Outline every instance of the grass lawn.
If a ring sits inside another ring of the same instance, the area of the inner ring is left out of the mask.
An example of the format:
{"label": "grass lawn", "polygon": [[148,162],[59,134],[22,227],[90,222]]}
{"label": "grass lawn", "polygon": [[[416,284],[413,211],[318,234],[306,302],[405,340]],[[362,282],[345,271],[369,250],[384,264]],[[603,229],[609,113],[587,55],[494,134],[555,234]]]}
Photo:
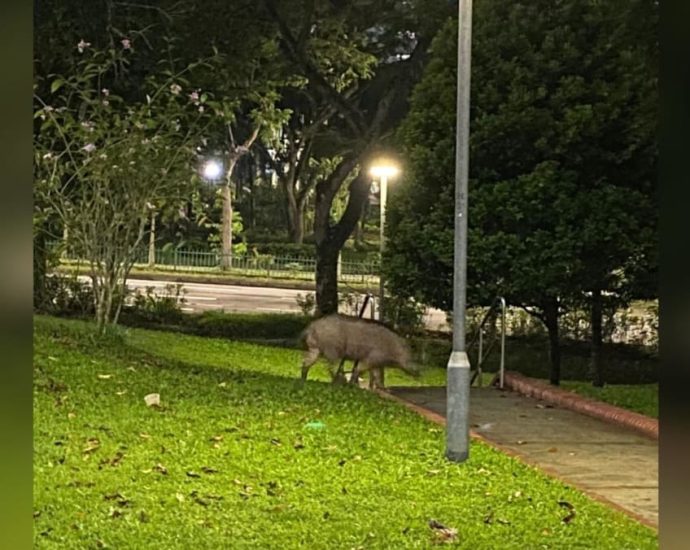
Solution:
{"label": "grass lawn", "polygon": [[590,383],[585,382],[563,381],[560,385],[565,389],[570,390],[582,395],[590,397],[658,419],[658,384],[624,385],[607,385],[602,388],[593,387]]}
{"label": "grass lawn", "polygon": [[[444,460],[445,437],[443,431],[403,407],[356,388],[331,386],[323,366],[311,369],[312,380],[301,390],[296,387],[300,351],[164,332],[128,329],[105,339],[95,339],[89,323],[36,316],[34,359],[34,538],[36,548],[198,549],[233,548],[385,549],[434,547],[437,536],[427,523],[432,519],[458,531],[449,547],[480,549],[651,549],[659,546],[655,532],[479,442],[473,442],[469,461],[459,466]],[[159,392],[161,408],[146,407],[144,395]],[[562,521],[569,513],[565,501],[577,512],[572,521]]]}

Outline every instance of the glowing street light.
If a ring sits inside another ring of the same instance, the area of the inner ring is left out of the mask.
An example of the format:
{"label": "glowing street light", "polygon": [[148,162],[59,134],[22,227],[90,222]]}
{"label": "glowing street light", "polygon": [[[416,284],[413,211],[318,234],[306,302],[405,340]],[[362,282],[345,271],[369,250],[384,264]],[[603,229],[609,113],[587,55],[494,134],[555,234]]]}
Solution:
{"label": "glowing street light", "polygon": [[[385,244],[384,230],[385,226],[385,215],[387,196],[387,189],[388,179],[397,176],[400,171],[399,167],[393,162],[387,159],[376,159],[369,170],[369,175],[380,180],[380,242],[381,264],[383,260],[383,255]],[[381,270],[380,275],[379,308],[379,320],[383,322],[384,316],[384,309],[383,305],[384,299],[384,277]]]}
{"label": "glowing street light", "polygon": [[216,159],[208,159],[203,163],[201,171],[202,176],[207,180],[212,182],[216,182],[223,178],[223,163]]}

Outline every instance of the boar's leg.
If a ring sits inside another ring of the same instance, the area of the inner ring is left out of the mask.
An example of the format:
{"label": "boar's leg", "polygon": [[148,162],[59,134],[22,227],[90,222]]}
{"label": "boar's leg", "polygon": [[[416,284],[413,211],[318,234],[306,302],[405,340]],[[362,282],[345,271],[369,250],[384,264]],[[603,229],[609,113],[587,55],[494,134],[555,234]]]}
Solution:
{"label": "boar's leg", "polygon": [[383,380],[383,367],[379,366],[377,367],[373,367],[369,369],[369,389],[384,389]]}
{"label": "boar's leg", "polygon": [[305,352],[303,359],[302,365],[301,380],[301,384],[305,384],[309,370],[313,364],[317,361],[320,353],[317,348],[311,348]]}
{"label": "boar's leg", "polygon": [[359,381],[359,361],[354,361],[350,379],[350,384],[357,385],[358,385]]}

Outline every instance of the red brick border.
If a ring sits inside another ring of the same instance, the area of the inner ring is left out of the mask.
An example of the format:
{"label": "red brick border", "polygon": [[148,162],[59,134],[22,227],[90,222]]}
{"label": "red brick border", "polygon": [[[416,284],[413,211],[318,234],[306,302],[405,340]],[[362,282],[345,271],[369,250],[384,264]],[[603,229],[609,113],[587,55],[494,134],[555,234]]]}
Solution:
{"label": "red brick border", "polygon": [[504,387],[508,388],[521,394],[532,397],[584,414],[609,422],[616,425],[634,430],[643,435],[658,440],[658,420],[650,417],[574,393],[522,375],[511,371],[505,371],[504,376]]}

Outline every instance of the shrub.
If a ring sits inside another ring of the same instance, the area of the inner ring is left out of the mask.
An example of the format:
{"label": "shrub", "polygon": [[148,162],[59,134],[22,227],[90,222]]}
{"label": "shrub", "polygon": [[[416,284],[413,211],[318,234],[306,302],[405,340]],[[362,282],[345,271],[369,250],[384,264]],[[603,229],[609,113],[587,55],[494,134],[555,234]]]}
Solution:
{"label": "shrub", "polygon": [[56,273],[44,278],[43,299],[35,304],[36,312],[60,316],[82,317],[93,315],[95,310],[93,293],[89,284],[81,281],[74,276]]}
{"label": "shrub", "polygon": [[162,294],[155,294],[155,287],[147,287],[143,293],[138,289],[132,294],[123,314],[123,319],[128,320],[131,324],[153,322],[164,324],[177,323],[183,321],[184,314],[181,310],[181,306],[185,303],[183,284],[167,284]]}

